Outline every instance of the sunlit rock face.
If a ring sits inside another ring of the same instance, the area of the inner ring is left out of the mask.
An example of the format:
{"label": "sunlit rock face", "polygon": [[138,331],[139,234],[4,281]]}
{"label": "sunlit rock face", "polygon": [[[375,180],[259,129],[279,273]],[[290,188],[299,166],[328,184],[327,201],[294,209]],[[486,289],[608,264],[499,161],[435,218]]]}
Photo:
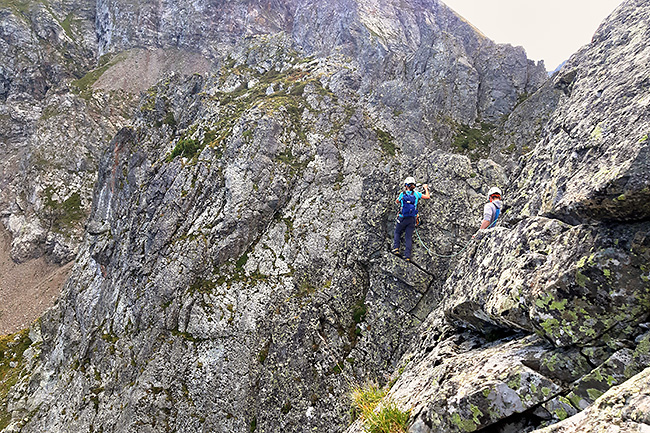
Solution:
{"label": "sunlit rock face", "polygon": [[[624,124],[648,129],[638,71],[644,67],[648,5],[627,1],[602,26],[592,41],[547,82],[543,66],[527,60],[522,49],[493,43],[439,1],[381,2],[218,2],[171,3],[98,1],[93,24],[97,37],[89,64],[102,57],[87,88],[67,77],[45,99],[60,97],[77,117],[107,122],[95,109],[115,114],[114,95],[127,95],[123,113],[107,126],[79,123],[108,136],[57,149],[56,158],[74,158],[76,150],[93,156],[86,172],[97,174],[93,188],[74,184],[46,168],[64,186],[74,185],[81,201],[74,227],[81,241],[60,229],[60,243],[79,253],[59,301],[30,331],[31,347],[24,354],[24,374],[8,397],[6,431],[200,432],[363,431],[362,422],[350,419],[348,394],[351,384],[374,380],[388,387],[400,410],[412,409],[409,424],[413,432],[532,431],[588,409],[611,386],[623,383],[647,367],[650,239],[644,205],[646,139],[619,141],[606,134],[615,124],[621,138],[634,135]],[[413,264],[389,254],[400,184],[409,174],[431,186],[431,199],[422,201]],[[43,215],[20,206],[2,214],[13,226],[17,255],[39,254],[55,231],[43,225]],[[27,174],[35,207],[59,209],[58,224],[71,214],[69,196]],[[478,227],[487,189],[502,186],[508,208],[497,227],[470,239]],[[599,87],[619,90],[599,94],[598,111],[585,108],[593,73],[602,78]],[[601,129],[563,129],[568,115]],[[35,124],[48,134],[59,129],[35,115]],[[601,165],[616,162],[611,173],[595,176]],[[635,73],[609,73],[610,68],[626,72],[631,61]],[[625,91],[634,103],[618,104]],[[7,202],[26,195],[6,192]],[[631,49],[617,42],[626,33]],[[34,141],[36,129],[24,133]]]}

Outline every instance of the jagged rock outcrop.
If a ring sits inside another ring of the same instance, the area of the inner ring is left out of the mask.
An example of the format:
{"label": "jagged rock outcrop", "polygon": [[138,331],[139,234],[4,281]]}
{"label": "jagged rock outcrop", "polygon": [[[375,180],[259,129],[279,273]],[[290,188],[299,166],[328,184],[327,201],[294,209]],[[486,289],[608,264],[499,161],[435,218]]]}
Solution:
{"label": "jagged rock outcrop", "polygon": [[[190,77],[174,73],[143,93],[133,122],[115,134],[101,157],[83,244],[59,302],[28,333],[15,336],[23,377],[12,388],[0,420],[6,420],[5,432],[130,431],[170,431],[261,432],[344,431],[350,423],[347,396],[351,383],[372,380],[393,384],[389,396],[411,412],[411,431],[530,431],[567,418],[590,406],[613,385],[622,383],[647,368],[650,240],[646,216],[631,217],[629,204],[643,201],[645,140],[607,143],[583,155],[582,166],[554,168],[553,155],[568,155],[575,143],[556,131],[569,113],[593,121],[581,105],[592,96],[581,87],[583,70],[612,81],[623,91],[638,78],[598,70],[642,63],[648,4],[629,0],[603,25],[593,43],[582,50],[549,83],[542,85],[543,68],[528,61],[521,49],[494,44],[438,1],[359,2],[232,2],[220,9],[202,1],[189,5],[115,1],[98,3],[99,53],[113,56],[101,74],[108,89],[119,77],[118,66],[144,57],[137,45],[157,50],[157,65],[168,65],[161,54],[186,58],[188,49],[216,68]],[[432,198],[422,204],[415,265],[388,254],[398,186],[407,174],[432,184]],[[515,204],[499,226],[467,244],[477,225],[486,190],[496,183]],[[561,173],[585,175],[605,161],[619,161],[632,154],[638,162],[617,167],[616,174],[590,184],[585,199]],[[633,118],[647,125],[643,103],[622,109],[613,93],[611,105],[603,91],[599,114],[616,115],[620,129]],[[590,211],[597,190],[624,183],[625,198]],[[569,193],[546,201],[549,185],[564,182]],[[623,33],[638,46],[623,54],[614,43]],[[512,148],[512,133],[526,141]]]}
{"label": "jagged rock outcrop", "polygon": [[607,429],[629,432],[642,432],[648,430],[650,409],[649,393],[650,383],[648,378],[650,371],[646,369],[621,385],[613,387],[596,401],[592,406],[572,418],[539,431],[539,433],[561,433],[565,432],[578,433],[589,432]]}
{"label": "jagged rock outcrop", "polygon": [[95,3],[73,2],[57,4],[11,2],[0,6],[2,22],[0,33],[0,152],[0,218],[12,236],[12,258],[21,262],[44,255],[51,261],[65,264],[73,259],[83,236],[85,220],[89,214],[99,160],[106,145],[118,130],[129,123],[140,92],[154,84],[165,74],[172,72],[191,73],[209,71],[211,63],[201,56],[171,50],[145,52],[136,49],[114,55],[98,56],[95,32]]}
{"label": "jagged rock outcrop", "polygon": [[[72,260],[83,235],[83,222],[89,210],[97,168],[97,160],[106,144],[130,114],[125,108],[130,105],[126,95],[97,95],[94,99],[87,93],[82,98],[77,95],[86,82],[79,80],[95,63],[94,8],[91,4],[10,2],[0,5],[0,115],[0,186],[0,218],[13,237],[12,257],[19,262],[46,254],[51,260],[62,263]],[[76,83],[77,94],[71,93],[72,83]]]}
{"label": "jagged rock outcrop", "polygon": [[[363,98],[362,103],[391,130],[407,130],[417,150],[431,140],[448,144],[459,124],[473,124],[477,118],[493,122],[511,111],[520,96],[536,90],[545,80],[544,67],[527,60],[522,48],[495,45],[441,3],[431,0],[421,2],[376,4],[364,1],[310,2],[235,2],[217,5],[206,1],[190,4],[108,1],[90,4],[6,6],[1,10],[6,22],[1,56],[4,60],[2,87],[5,140],[3,187],[1,201],[3,222],[14,237],[13,258],[23,260],[46,253],[57,262],[69,261],[75,254],[90,205],[93,178],[102,147],[119,128],[128,124],[132,93],[148,88],[166,72],[207,73],[214,64],[228,64],[228,59],[245,57],[255,36],[286,34],[285,45],[294,48],[301,56],[336,57],[356,72],[351,89]],[[17,159],[23,167],[41,167],[42,171],[16,171]],[[59,216],[61,208],[76,216],[72,221]],[[259,69],[268,68],[269,59],[259,58]],[[26,58],[17,55],[21,52],[32,53]]]}
{"label": "jagged rock outcrop", "polygon": [[[520,168],[514,170],[513,205],[502,226],[488,231],[457,263],[442,288],[441,300],[422,326],[422,344],[403,359],[410,361],[388,395],[412,411],[412,432],[474,431],[489,427],[490,431],[530,431],[572,416],[594,404],[597,399],[613,385],[624,383],[648,367],[648,322],[650,311],[650,229],[644,209],[648,201],[647,141],[642,132],[648,129],[647,92],[643,90],[643,76],[637,67],[647,59],[648,4],[640,1],[625,2],[602,24],[591,43],[573,56],[549,84],[523,103],[521,109],[534,113],[548,112],[547,102],[556,99],[558,104],[541,131],[538,145],[522,158]],[[620,423],[599,403],[587,414],[543,431],[566,431]],[[600,408],[604,411],[601,419],[585,422]],[[605,121],[617,134],[604,136]],[[536,100],[545,105],[526,108]],[[513,123],[504,128],[518,131]],[[630,429],[640,427],[629,420]],[[510,121],[521,115],[515,110]],[[358,425],[348,431],[359,431]]]}
{"label": "jagged rock outcrop", "polygon": [[[433,276],[386,254],[386,229],[393,217],[394,179],[405,176],[395,162],[411,158],[380,139],[382,131],[358,109],[345,111],[355,101],[350,91],[333,92],[330,88],[345,88],[326,61],[292,64],[290,53],[272,52],[282,60],[271,71],[261,74],[243,65],[206,79],[199,77],[159,84],[142,103],[140,118],[133,129],[123,129],[113,140],[100,169],[87,240],[59,305],[42,321],[42,358],[48,362],[34,366],[41,391],[53,386],[81,397],[75,401],[50,400],[55,393],[37,391],[20,404],[49,406],[22,429],[78,429],[101,424],[106,431],[132,428],[137,421],[153,429],[161,421],[177,428],[244,431],[253,424],[272,431],[302,429],[341,430],[347,422],[347,404],[337,396],[346,394],[349,376],[388,375],[410,342],[416,329],[431,308]],[[485,162],[473,167],[467,157],[436,152],[418,162],[421,177],[437,178],[464,199],[456,204],[466,216],[480,198],[476,191],[502,179],[498,168]],[[68,378],[45,385],[55,369]],[[443,206],[447,197],[439,195],[430,205]],[[76,421],[60,413],[84,413]],[[172,112],[176,127],[163,122]],[[236,392],[232,379],[243,377]],[[322,75],[327,87],[313,77]],[[445,263],[431,264],[443,271]],[[150,366],[140,371],[130,365]]]}
{"label": "jagged rock outcrop", "polygon": [[565,94],[545,128],[546,134],[522,168],[515,203],[522,216],[549,215],[572,224],[595,221],[610,221],[623,222],[646,221],[650,215],[650,193],[648,132],[650,121],[648,113],[650,81],[644,72],[650,50],[645,40],[650,34],[647,24],[649,11],[642,2],[628,2],[617,13],[610,16],[596,32],[589,47],[575,55],[565,64],[553,81],[554,86]]}

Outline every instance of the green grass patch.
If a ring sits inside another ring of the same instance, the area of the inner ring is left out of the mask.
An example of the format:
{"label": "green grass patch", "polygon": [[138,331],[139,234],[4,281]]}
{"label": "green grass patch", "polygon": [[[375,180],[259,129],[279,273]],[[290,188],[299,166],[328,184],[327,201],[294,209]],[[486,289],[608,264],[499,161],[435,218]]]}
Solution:
{"label": "green grass patch", "polygon": [[260,351],[258,355],[258,360],[262,365],[267,358],[269,354],[270,350],[271,343],[271,339],[269,339],[264,346]]}
{"label": "green grass patch", "polygon": [[368,382],[367,384],[353,388],[351,392],[352,404],[352,408],[353,420],[367,413],[373,412],[377,406],[386,394],[386,391],[378,386],[377,384]]}
{"label": "green grass patch", "polygon": [[318,290],[316,286],[315,286],[308,281],[302,281],[298,286],[297,297],[300,299],[311,296],[312,295]]}
{"label": "green grass patch", "polygon": [[[105,55],[100,58],[100,66],[88,72],[81,78],[71,82],[71,88],[72,92],[87,100],[89,100],[92,96],[92,87],[103,74],[112,66],[124,60],[126,56],[125,52],[117,55]],[[66,21],[70,23],[73,21],[70,14],[61,25],[65,28]]]}
{"label": "green grass patch", "polygon": [[66,34],[69,38],[73,40],[75,39],[73,34],[72,31],[71,25],[73,21],[73,14],[69,13],[64,20],[64,21],[60,22],[61,27],[63,28]]}
{"label": "green grass patch", "polygon": [[[264,110],[269,115],[280,113],[288,119],[288,128],[296,133],[298,142],[307,143],[307,137],[302,122],[302,114],[307,107],[304,94],[308,84],[312,84],[318,93],[330,95],[329,91],[323,87],[319,80],[310,77],[309,71],[297,70],[281,72],[273,69],[261,74],[243,65],[236,66],[234,60],[230,58],[222,67],[222,80],[231,75],[241,76],[238,87],[229,92],[220,92],[208,97],[219,106],[219,118],[205,133],[201,141],[189,137],[198,135],[185,133],[165,160],[169,162],[179,155],[189,158],[196,156],[204,147],[209,146],[214,149],[218,158],[224,154],[228,140],[232,138],[234,129],[244,113],[253,108]],[[288,149],[275,158],[289,166],[291,174],[299,174],[310,161],[299,162]],[[246,128],[241,135],[242,141],[249,143],[253,141],[254,131]],[[142,103],[142,111],[155,109],[155,98],[150,98],[151,102]],[[167,122],[158,121],[161,123],[171,123],[173,119],[169,118]],[[267,94],[270,85],[274,91]],[[256,83],[249,88],[246,83]]]}
{"label": "green grass patch", "polygon": [[494,139],[491,132],[496,126],[486,122],[481,122],[479,128],[473,128],[468,125],[456,124],[457,134],[452,143],[452,150],[457,153],[465,154],[473,160],[477,160],[481,158],[489,155],[490,146]]}
{"label": "green grass patch", "polygon": [[364,320],[367,312],[367,307],[363,301],[364,300],[360,300],[355,306],[353,310],[353,320],[355,324],[358,324]]}
{"label": "green grass patch", "polygon": [[86,215],[82,207],[81,197],[78,191],[72,194],[62,202],[57,201],[53,199],[54,190],[50,185],[44,189],[44,196],[45,212],[51,223],[52,230],[62,233],[68,231],[84,219]]}
{"label": "green grass patch", "polygon": [[302,83],[296,84],[292,89],[291,88],[290,95],[295,96],[302,96],[304,92],[307,82],[300,82]]}
{"label": "green grass patch", "polygon": [[7,397],[10,390],[18,381],[24,364],[23,354],[32,342],[29,338],[28,333],[28,328],[15,334],[0,336],[0,430],[4,429],[11,421],[11,414],[7,410]]}
{"label": "green grass patch", "polygon": [[410,415],[410,411],[401,411],[392,400],[385,398],[386,391],[373,383],[369,383],[363,386],[353,388],[351,393],[352,403],[352,419],[360,418],[363,422],[365,431],[369,433],[406,433],[408,430],[408,423]]}
{"label": "green grass patch", "polygon": [[41,120],[48,120],[52,118],[60,115],[64,113],[63,112],[59,107],[54,105],[51,105],[44,108],[41,115]]}
{"label": "green grass patch", "polygon": [[162,123],[170,126],[171,128],[176,129],[176,125],[177,125],[174,115],[172,111],[168,111],[166,114],[165,118],[163,119]]}
{"label": "green grass patch", "polygon": [[396,152],[396,146],[393,135],[388,132],[378,128],[375,128],[374,130],[377,136],[378,141],[381,149],[384,154],[390,156],[395,156]]}
{"label": "green grass patch", "polygon": [[209,294],[213,293],[213,292],[216,287],[216,282],[209,280],[199,278],[195,282],[190,285],[189,289],[190,293],[196,293]]}
{"label": "green grass patch", "polygon": [[277,160],[283,163],[289,167],[289,171],[291,175],[300,174],[307,166],[312,159],[308,159],[301,162],[298,157],[295,157],[290,149],[286,149],[285,151],[279,153],[276,157]]}
{"label": "green grass patch", "polygon": [[176,157],[179,156],[184,157],[190,159],[198,155],[203,148],[202,143],[197,140],[188,138],[183,138],[185,139],[180,139],[172,151],[170,155],[167,156],[167,161],[170,162]]}
{"label": "green grass patch", "polygon": [[85,99],[90,99],[92,96],[92,87],[97,80],[110,68],[111,64],[107,64],[103,66],[90,71],[83,77],[79,79],[72,82],[72,88],[73,92],[77,94],[81,97]]}

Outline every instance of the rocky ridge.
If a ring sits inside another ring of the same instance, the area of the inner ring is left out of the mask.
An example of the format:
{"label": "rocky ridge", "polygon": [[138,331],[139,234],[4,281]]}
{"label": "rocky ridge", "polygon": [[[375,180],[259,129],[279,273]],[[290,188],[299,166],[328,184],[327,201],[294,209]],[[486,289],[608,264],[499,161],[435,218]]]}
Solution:
{"label": "rocky ridge", "polygon": [[99,160],[106,145],[120,128],[129,124],[140,94],[166,74],[204,72],[210,69],[210,63],[198,54],[156,50],[144,55],[138,49],[98,56],[95,23],[95,5],[86,2],[48,3],[12,1],[0,4],[1,27],[0,33],[0,150],[2,157],[0,176],[0,218],[12,236],[12,258],[19,262],[44,256],[50,261],[60,264],[70,262],[75,256],[84,232],[83,224],[89,213]]}
{"label": "rocky ridge", "polygon": [[[286,35],[285,43],[305,57],[335,57],[360,74],[351,89],[369,99],[361,102],[390,124],[385,127],[414,131],[408,139],[416,143],[434,140],[448,143],[454,137],[458,124],[470,125],[478,118],[493,122],[510,112],[519,97],[537,89],[545,79],[544,68],[527,60],[522,49],[495,45],[438,1],[411,2],[407,4],[362,2],[236,2],[218,7],[206,1],[189,6],[171,3],[163,7],[151,2],[102,2],[95,4],[32,4],[17,1],[2,6],[4,30],[0,54],[3,58],[1,104],[3,136],[2,221],[13,237],[12,257],[19,262],[45,254],[54,262],[65,263],[75,256],[83,231],[83,223],[90,209],[92,187],[102,149],[120,127],[128,125],[134,96],[168,73],[204,73],[235,58],[245,56],[251,42],[265,35]],[[261,67],[271,59],[258,59]]]}
{"label": "rocky ridge", "polygon": [[[169,24],[188,16],[173,9],[161,11],[148,3],[100,3],[100,54],[132,49],[133,45],[187,47],[193,45],[219,66],[212,74],[167,77],[144,94],[131,127],[120,129],[102,155],[84,240],[59,303],[16,342],[33,343],[22,355],[24,375],[8,396],[5,431],[342,431],[349,425],[347,394],[351,382],[391,380],[390,396],[411,413],[411,432],[534,429],[572,416],[592,404],[612,385],[624,382],[648,366],[648,225],[644,214],[630,218],[629,203],[642,203],[647,186],[642,163],[647,140],[620,142],[603,133],[574,168],[599,166],[601,158],[622,162],[631,152],[639,163],[617,165],[617,172],[590,183],[593,194],[556,194],[574,187],[556,171],[546,176],[549,155],[567,155],[575,143],[557,136],[557,129],[592,97],[585,84],[593,73],[623,90],[638,76],[598,72],[604,64],[623,71],[628,63],[643,64],[648,5],[628,0],[601,27],[593,43],[578,54],[544,87],[539,72],[520,49],[492,44],[442,4],[434,1],[382,6],[362,1],[266,5],[241,3],[223,12],[224,20],[200,28],[224,42],[218,46],[197,38],[195,28]],[[409,173],[436,186],[431,200],[423,205],[419,236],[435,255],[416,245],[417,266],[387,255],[398,181]],[[488,186],[503,185],[515,204],[503,222],[454,258],[473,231]],[[624,126],[633,117],[641,129],[648,129],[643,92],[635,90],[626,111],[615,98],[598,100],[609,126],[633,136]],[[584,128],[572,132],[572,140],[585,143]],[[145,15],[152,26],[131,25]],[[594,200],[604,188],[610,200]],[[525,137],[525,144],[512,145],[513,137]],[[497,135],[495,148],[484,145]],[[236,21],[237,13],[254,21]]]}
{"label": "rocky ridge", "polygon": [[[530,103],[558,100],[557,106],[541,130],[537,146],[522,158],[514,174],[513,205],[501,227],[494,229],[464,255],[442,287],[442,299],[421,328],[422,343],[402,360],[408,363],[388,394],[412,413],[412,432],[453,431],[530,431],[575,415],[567,421],[542,431],[591,431],[601,427],[641,432],[648,427],[642,417],[627,414],[644,413],[643,399],[619,398],[631,406],[622,410],[608,410],[611,397],[598,398],[613,385],[630,382],[631,387],[638,386],[648,364],[648,313],[650,304],[649,255],[649,228],[645,211],[649,181],[647,167],[648,94],[643,83],[647,82],[648,68],[637,69],[647,58],[648,4],[632,1],[623,3],[601,26],[590,44],[573,56],[552,80],[513,112],[512,120],[522,115],[517,111],[544,113],[546,106],[530,107]],[[358,425],[348,431],[360,431]]]}

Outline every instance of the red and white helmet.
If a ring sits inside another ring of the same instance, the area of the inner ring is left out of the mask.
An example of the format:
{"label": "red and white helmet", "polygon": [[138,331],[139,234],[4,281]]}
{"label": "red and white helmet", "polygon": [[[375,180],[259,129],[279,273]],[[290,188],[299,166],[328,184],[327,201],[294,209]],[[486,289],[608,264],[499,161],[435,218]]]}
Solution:
{"label": "red and white helmet", "polygon": [[501,196],[502,195],[502,191],[497,187],[492,187],[488,192],[488,198],[489,198],[493,195],[497,195]]}

